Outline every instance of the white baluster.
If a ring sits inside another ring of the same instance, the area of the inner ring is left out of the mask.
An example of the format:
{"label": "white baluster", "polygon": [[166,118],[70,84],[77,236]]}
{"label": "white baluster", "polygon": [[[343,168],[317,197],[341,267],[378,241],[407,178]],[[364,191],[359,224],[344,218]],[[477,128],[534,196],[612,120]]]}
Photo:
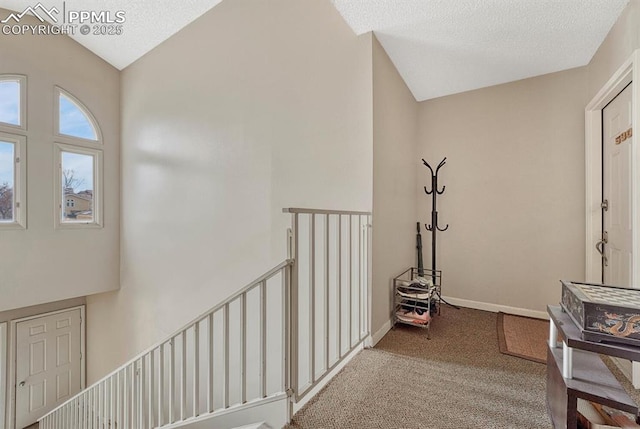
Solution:
{"label": "white baluster", "polygon": [[200,339],[199,322],[196,322],[194,326],[194,342],[193,347],[194,351],[193,362],[194,367],[193,382],[193,417],[197,417],[199,414],[199,393],[200,387],[199,383],[200,375],[199,353],[200,355],[199,341]]}
{"label": "white baluster", "polygon": [[208,338],[207,342],[208,350],[208,382],[207,389],[208,399],[207,397],[208,411],[213,412],[215,408],[214,403],[214,334],[214,313],[210,313],[208,317]]}
{"label": "white baluster", "polygon": [[223,408],[225,409],[229,407],[229,304],[227,303],[224,307],[224,367],[225,369],[223,377],[224,377],[224,397]]}
{"label": "white baluster", "polygon": [[187,372],[187,342],[186,329],[181,334],[182,341],[181,356],[181,382],[180,399],[181,397],[180,406],[180,420],[186,419],[187,397],[187,388],[186,384]]}
{"label": "white baluster", "polygon": [[175,399],[175,337],[170,340],[169,345],[169,385],[168,393],[169,395],[169,423],[174,423],[175,421],[174,415]]}
{"label": "white baluster", "polygon": [[266,360],[267,346],[267,338],[266,301],[267,297],[266,294],[266,280],[261,282],[259,287],[260,297],[260,369],[261,378],[260,385],[260,389],[261,397],[263,398],[267,396],[266,389],[267,391],[266,382],[267,378],[266,374],[267,364]]}
{"label": "white baluster", "polygon": [[247,395],[247,389],[246,370],[247,366],[246,359],[247,338],[246,321],[247,317],[246,312],[246,293],[244,293],[240,296],[241,312],[240,318],[241,328],[241,337],[240,341],[241,351],[241,382],[240,386],[241,390],[241,403],[246,403]]}
{"label": "white baluster", "polygon": [[315,234],[316,236],[315,214],[312,214],[310,224],[310,257],[309,264],[310,262],[309,299],[310,306],[309,311],[310,316],[309,331],[309,339],[310,372],[309,377],[311,383],[314,383],[316,379],[315,360],[315,339],[316,311],[315,299],[316,295],[315,268],[316,263],[315,252]]}

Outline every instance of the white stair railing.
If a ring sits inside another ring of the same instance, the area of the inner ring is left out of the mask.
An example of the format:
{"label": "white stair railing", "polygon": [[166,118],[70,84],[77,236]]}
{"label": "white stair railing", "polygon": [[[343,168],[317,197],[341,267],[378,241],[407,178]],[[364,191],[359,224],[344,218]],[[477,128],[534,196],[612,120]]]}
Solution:
{"label": "white stair railing", "polygon": [[367,212],[288,208],[283,211],[292,215],[291,241],[289,248],[289,256],[294,262],[292,273],[291,315],[292,320],[291,347],[291,385],[297,402],[303,399],[354,350],[360,346],[370,333],[370,301],[371,213]]}
{"label": "white stair railing", "polygon": [[202,419],[256,402],[279,396],[285,396],[289,385],[288,372],[284,364],[289,351],[290,269],[294,261],[286,260],[206,313],[202,315],[160,343],[151,348],[58,407],[39,420],[40,429],[146,429],[175,426],[179,423]]}
{"label": "white stair railing", "polygon": [[185,424],[245,409],[251,406],[290,398],[287,414],[290,419],[293,404],[307,400],[314,389],[370,336],[371,274],[371,214],[367,212],[288,208],[283,211],[292,215],[289,248],[289,258],[212,309],[39,419],[40,429],[173,429]]}

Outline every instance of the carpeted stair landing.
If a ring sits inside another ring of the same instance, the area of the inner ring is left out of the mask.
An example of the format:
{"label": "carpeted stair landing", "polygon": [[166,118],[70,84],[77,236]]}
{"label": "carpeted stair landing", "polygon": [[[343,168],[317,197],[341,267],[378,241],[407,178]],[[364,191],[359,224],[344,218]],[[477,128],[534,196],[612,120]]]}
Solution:
{"label": "carpeted stair landing", "polygon": [[410,326],[400,326],[385,336],[375,348],[362,351],[313,399],[295,415],[289,429],[340,429],[361,428],[408,429],[421,428],[428,429],[499,428],[547,429],[552,427],[545,408],[545,365],[506,355],[500,354],[496,332],[496,314],[468,309],[457,310],[444,307],[441,316],[436,317],[432,327],[431,340],[427,340],[424,331]]}

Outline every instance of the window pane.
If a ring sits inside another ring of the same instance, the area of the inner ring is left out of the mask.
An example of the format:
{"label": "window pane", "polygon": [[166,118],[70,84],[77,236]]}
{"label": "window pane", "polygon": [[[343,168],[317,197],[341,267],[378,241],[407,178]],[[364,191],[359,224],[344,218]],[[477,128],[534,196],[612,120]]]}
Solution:
{"label": "window pane", "polygon": [[68,97],[61,93],[59,94],[59,130],[60,134],[97,141],[97,134],[89,118],[77,104]]}
{"label": "window pane", "polygon": [[62,152],[62,207],[61,218],[63,222],[93,222],[94,218],[93,214],[94,202],[94,157],[90,155],[79,154],[70,152]]}
{"label": "window pane", "polygon": [[17,80],[0,80],[0,122],[8,123],[8,124],[20,126],[20,82]]}
{"label": "window pane", "polygon": [[14,199],[15,159],[15,147],[13,143],[0,141],[0,222],[14,222]]}

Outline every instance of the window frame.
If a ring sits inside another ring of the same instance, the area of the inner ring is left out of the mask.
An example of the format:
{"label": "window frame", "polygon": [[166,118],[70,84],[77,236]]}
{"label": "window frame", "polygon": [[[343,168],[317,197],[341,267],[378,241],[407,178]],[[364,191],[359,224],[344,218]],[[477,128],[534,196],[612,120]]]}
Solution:
{"label": "window frame", "polygon": [[27,180],[26,167],[26,144],[27,140],[26,136],[8,133],[0,131],[0,141],[2,141],[14,144],[14,197],[13,222],[0,222],[0,230],[15,229],[27,229],[26,202],[26,187]]}
{"label": "window frame", "polygon": [[19,113],[20,123],[19,125],[11,124],[6,122],[0,121],[0,129],[4,129],[10,132],[17,130],[27,131],[27,76],[19,74],[0,74],[0,81],[11,81],[16,80],[19,82],[20,90],[20,104]]}
{"label": "window frame", "polygon": [[[103,228],[103,222],[102,210],[103,202],[103,150],[56,142],[54,146],[54,159],[55,181],[54,190],[55,194],[54,199],[54,211],[55,227],[58,229]],[[62,180],[62,156],[64,152],[84,155],[93,156],[93,217],[92,221],[82,221],[64,222],[62,214],[63,206],[66,202],[63,197]]]}
{"label": "window frame", "polygon": [[[76,144],[89,144],[94,146],[99,145],[101,147],[103,140],[101,129],[97,120],[88,107],[72,94],[68,91],[56,85],[54,88],[54,136],[57,141],[61,141],[65,143]],[[96,140],[89,139],[60,133],[60,96],[63,95],[68,98],[86,115],[96,134]]]}

